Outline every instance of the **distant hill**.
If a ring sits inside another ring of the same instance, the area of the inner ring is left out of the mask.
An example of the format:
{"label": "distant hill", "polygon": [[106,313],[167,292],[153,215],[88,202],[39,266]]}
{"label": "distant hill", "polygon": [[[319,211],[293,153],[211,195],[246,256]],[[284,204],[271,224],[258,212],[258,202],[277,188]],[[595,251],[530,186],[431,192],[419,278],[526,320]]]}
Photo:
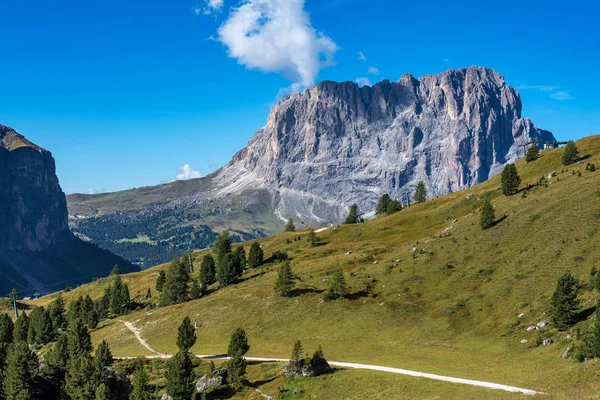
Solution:
{"label": "distant hill", "polygon": [[115,264],[119,264],[126,272],[138,269],[127,261],[93,244],[84,242],[74,237],[68,227],[67,207],[65,196],[60,187],[55,171],[55,164],[51,153],[32,143],[9,127],[0,125],[0,293],[6,293],[12,288],[31,293],[37,291],[45,293],[89,281],[94,277],[107,275]]}
{"label": "distant hill", "polygon": [[304,91],[284,98],[272,108],[266,124],[225,167],[204,178],[114,193],[94,195],[70,195],[68,201],[72,229],[78,234],[144,267],[169,260],[174,254],[211,245],[218,230],[229,228],[241,239],[265,236],[281,230],[285,219],[293,217],[299,226],[323,226],[342,222],[351,203],[356,203],[363,212],[371,212],[383,192],[405,202],[412,197],[417,181],[424,181],[430,198],[461,190],[485,181],[499,172],[505,164],[519,159],[531,141],[554,141],[550,132],[536,128],[530,120],[521,116],[522,104],[518,92],[506,84],[502,75],[488,68],[472,67],[415,78],[406,73],[396,83],[385,80],[371,87],[348,82],[322,82]]}

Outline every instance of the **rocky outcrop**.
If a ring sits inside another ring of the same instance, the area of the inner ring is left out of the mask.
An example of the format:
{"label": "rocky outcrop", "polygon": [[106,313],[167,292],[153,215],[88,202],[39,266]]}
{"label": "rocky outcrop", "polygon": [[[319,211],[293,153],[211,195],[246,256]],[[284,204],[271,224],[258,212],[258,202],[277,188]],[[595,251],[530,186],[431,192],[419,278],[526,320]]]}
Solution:
{"label": "rocky outcrop", "polygon": [[51,153],[32,143],[9,127],[0,124],[0,295],[14,287],[20,290],[29,289],[44,292],[89,280],[94,276],[102,276],[108,274],[112,266],[118,263],[127,270],[132,270],[133,266],[124,260],[91,244],[82,242],[74,237],[69,230],[66,198],[60,187],[55,170],[55,163]]}
{"label": "rocky outcrop", "polygon": [[521,117],[522,103],[517,91],[506,84],[502,75],[488,68],[473,67],[466,69],[450,70],[438,75],[427,75],[417,79],[406,73],[396,83],[385,80],[373,86],[360,87],[355,83],[322,82],[311,88],[283,99],[273,107],[266,124],[215,178],[223,193],[239,192],[254,187],[277,189],[281,199],[276,210],[281,216],[316,217],[329,222],[338,222],[343,213],[340,209],[356,202],[363,210],[372,210],[381,194],[387,193],[400,200],[405,193],[412,194],[418,181],[425,181],[429,196],[436,196],[463,189],[484,181],[499,172],[506,163],[517,161],[524,153],[523,145],[533,140],[549,141],[554,139],[551,133],[536,128],[531,121]]}
{"label": "rocky outcrop", "polygon": [[222,386],[227,384],[228,371],[225,369],[217,369],[210,374],[206,374],[200,378],[196,385],[196,389],[198,393],[203,393],[215,388]]}

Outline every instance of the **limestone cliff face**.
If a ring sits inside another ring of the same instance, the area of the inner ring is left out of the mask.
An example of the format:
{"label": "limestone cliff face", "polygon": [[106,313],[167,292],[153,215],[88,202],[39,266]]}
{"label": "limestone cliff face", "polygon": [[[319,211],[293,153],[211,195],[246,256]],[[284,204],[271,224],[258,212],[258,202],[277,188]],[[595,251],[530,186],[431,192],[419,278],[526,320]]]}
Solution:
{"label": "limestone cliff face", "polygon": [[60,187],[55,170],[55,163],[51,153],[35,145],[8,127],[0,124],[0,248],[37,251],[44,250],[57,243],[59,237],[68,235],[66,199]]}
{"label": "limestone cliff face", "polygon": [[51,153],[34,144],[8,127],[0,124],[0,296],[5,295],[13,286],[26,295],[37,291],[45,293],[63,288],[67,285],[75,286],[79,283],[90,281],[93,277],[106,276],[114,265],[119,264],[126,272],[138,269],[125,260],[92,244],[77,239],[69,230],[66,198],[60,186],[55,170],[55,163]]}
{"label": "limestone cliff face", "polygon": [[552,133],[536,128],[530,120],[521,117],[521,100],[516,90],[506,84],[502,75],[488,68],[473,67],[466,69],[450,70],[437,75],[426,75],[417,80],[409,74],[403,75],[398,82],[383,81],[373,86],[360,87],[355,83],[322,82],[311,88],[283,99],[273,107],[266,124],[215,178],[224,192],[234,192],[258,186],[276,190],[282,196],[278,211],[283,215],[300,216],[307,213],[306,202],[299,201],[301,197],[308,198],[319,209],[323,220],[336,219],[343,213],[338,209],[355,202],[364,210],[372,210],[380,194],[387,193],[399,199],[405,193],[412,194],[418,181],[425,181],[429,196],[436,196],[463,189],[484,181],[499,172],[506,163],[513,162],[524,155],[523,144],[533,139],[554,140]]}

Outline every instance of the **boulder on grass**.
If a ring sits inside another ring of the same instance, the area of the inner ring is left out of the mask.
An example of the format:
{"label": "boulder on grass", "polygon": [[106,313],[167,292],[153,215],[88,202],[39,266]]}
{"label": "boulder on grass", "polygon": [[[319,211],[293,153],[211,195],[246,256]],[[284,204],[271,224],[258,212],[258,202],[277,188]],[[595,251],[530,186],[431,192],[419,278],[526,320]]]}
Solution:
{"label": "boulder on grass", "polygon": [[216,388],[227,384],[228,371],[224,369],[217,369],[210,374],[206,374],[200,378],[196,385],[197,392],[202,393],[207,391],[213,388]]}

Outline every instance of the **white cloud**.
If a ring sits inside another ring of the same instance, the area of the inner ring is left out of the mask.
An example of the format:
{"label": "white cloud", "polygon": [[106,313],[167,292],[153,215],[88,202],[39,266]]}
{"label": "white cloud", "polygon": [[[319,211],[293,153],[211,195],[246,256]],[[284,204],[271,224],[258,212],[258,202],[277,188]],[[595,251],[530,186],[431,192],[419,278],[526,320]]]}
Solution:
{"label": "white cloud", "polygon": [[551,94],[550,97],[557,100],[563,100],[561,101],[567,100],[571,100],[574,98],[573,97],[570,91],[558,91],[556,92]]}
{"label": "white cloud", "polygon": [[358,54],[358,59],[362,61],[367,61],[367,59],[365,55],[364,55],[362,51],[360,51],[356,54]]}
{"label": "white cloud", "polygon": [[550,92],[559,89],[559,87],[557,86],[543,85],[530,85],[522,84],[517,87],[520,90],[536,90],[544,92]]}
{"label": "white cloud", "polygon": [[227,47],[229,56],[237,59],[239,63],[249,68],[278,73],[293,81],[292,90],[297,90],[312,85],[321,69],[334,63],[333,57],[338,48],[332,39],[312,27],[309,16],[304,10],[304,0],[246,0],[237,8],[232,9],[228,18],[218,30],[218,40]]}
{"label": "white cloud", "polygon": [[206,6],[202,7],[198,5],[192,6],[192,11],[197,15],[202,14],[206,15],[210,15],[214,13],[220,12],[224,4],[224,0],[205,0]]}
{"label": "white cloud", "polygon": [[176,176],[176,180],[186,180],[198,178],[202,177],[202,176],[201,172],[192,168],[189,164],[185,164],[185,165],[179,167],[178,169],[181,173]]}
{"label": "white cloud", "polygon": [[368,78],[364,77],[359,77],[355,79],[355,82],[360,86],[372,86],[372,84]]}
{"label": "white cloud", "polygon": [[87,194],[92,195],[94,195],[96,193],[94,189],[93,188],[89,188],[87,191]]}
{"label": "white cloud", "polygon": [[449,59],[447,58],[443,58],[442,61],[446,63],[450,62],[449,61]]}
{"label": "white cloud", "polygon": [[379,72],[378,68],[371,66],[368,69],[368,73],[374,75],[379,75],[380,72]]}

